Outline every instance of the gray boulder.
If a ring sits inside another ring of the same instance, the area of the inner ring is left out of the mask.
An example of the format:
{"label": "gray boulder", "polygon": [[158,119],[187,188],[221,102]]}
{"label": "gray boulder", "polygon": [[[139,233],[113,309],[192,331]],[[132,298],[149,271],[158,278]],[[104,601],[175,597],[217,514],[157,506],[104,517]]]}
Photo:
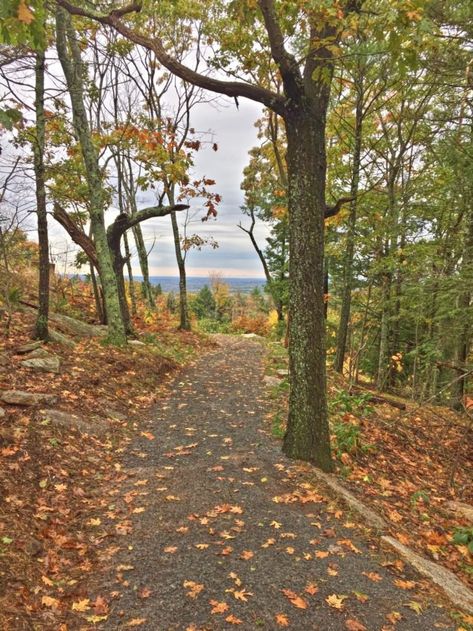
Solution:
{"label": "gray boulder", "polygon": [[21,362],[21,365],[25,367],[36,371],[43,372],[49,372],[57,374],[60,372],[60,361],[59,357],[55,356],[48,356],[50,357],[28,359]]}
{"label": "gray boulder", "polygon": [[22,391],[6,390],[0,392],[0,400],[9,405],[30,406],[40,404],[51,405],[57,402],[57,397],[53,395]]}

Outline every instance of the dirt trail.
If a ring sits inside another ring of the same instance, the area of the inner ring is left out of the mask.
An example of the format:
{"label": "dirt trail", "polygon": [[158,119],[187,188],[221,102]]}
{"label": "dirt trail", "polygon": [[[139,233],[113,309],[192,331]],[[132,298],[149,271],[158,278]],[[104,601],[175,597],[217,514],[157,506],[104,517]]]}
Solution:
{"label": "dirt trail", "polygon": [[338,514],[322,496],[322,491],[306,488],[296,465],[281,454],[280,443],[268,435],[264,417],[268,410],[263,384],[262,346],[246,338],[218,336],[219,348],[185,369],[171,385],[169,398],[161,401],[156,410],[155,417],[124,458],[123,466],[130,474],[116,504],[128,499],[133,531],[118,539],[122,549],[113,557],[107,592],[116,591],[109,616],[102,629],[136,628],[148,631],[246,629],[274,629],[371,631],[453,629],[457,628],[419,577],[407,569],[401,570],[377,552],[351,523],[348,514]]}

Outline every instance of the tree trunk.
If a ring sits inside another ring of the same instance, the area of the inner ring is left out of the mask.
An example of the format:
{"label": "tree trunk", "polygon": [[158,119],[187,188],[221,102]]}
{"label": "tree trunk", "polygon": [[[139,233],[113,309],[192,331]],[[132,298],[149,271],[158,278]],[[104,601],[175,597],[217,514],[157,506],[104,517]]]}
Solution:
{"label": "tree trunk", "polygon": [[35,79],[35,101],[36,123],[36,134],[33,140],[34,170],[36,183],[35,188],[37,208],[37,219],[39,250],[39,285],[38,289],[39,299],[38,315],[36,320],[34,337],[43,340],[47,341],[48,337],[49,297],[49,283],[50,279],[49,266],[49,246],[46,198],[44,157],[45,135],[44,89],[45,56],[44,52],[36,52]]}
{"label": "tree trunk", "polygon": [[289,276],[290,280],[289,299],[289,367],[291,382],[288,423],[282,450],[288,457],[306,460],[326,471],[332,470],[326,398],[325,334],[323,281],[324,275],[324,244],[325,178],[326,168],[324,131],[325,127],[324,113],[317,115],[300,107],[288,112],[285,118],[288,145],[287,154],[289,189]]}
{"label": "tree trunk", "polygon": [[96,308],[97,316],[100,324],[106,324],[106,318],[104,309],[103,300],[101,289],[98,285],[94,267],[92,263],[89,263],[90,275],[92,284],[93,292]]}
{"label": "tree trunk", "polygon": [[92,140],[84,103],[83,68],[80,51],[69,14],[59,6],[56,13],[57,38],[56,43],[59,60],[63,69],[67,84],[72,107],[74,129],[79,139],[89,192],[91,229],[94,239],[98,262],[98,266],[104,297],[108,326],[108,339],[111,344],[121,345],[126,343],[126,335],[124,323],[121,314],[117,283],[113,267],[111,254],[108,247],[107,237],[104,220],[104,213],[106,202],[102,183],[97,151]]}
{"label": "tree trunk", "polygon": [[[179,272],[179,293],[180,315],[180,323],[179,328],[182,330],[191,330],[191,325],[189,316],[187,296],[186,276],[185,261],[181,249],[179,229],[177,219],[176,212],[171,212],[171,220],[173,233],[175,253]],[[174,204],[173,195],[169,195],[170,206]]]}
{"label": "tree trunk", "polygon": [[131,310],[132,315],[136,316],[137,311],[136,296],[134,281],[131,263],[131,255],[129,246],[129,242],[127,232],[125,232],[123,236],[124,243],[125,257],[126,264],[129,283],[130,292]]}
{"label": "tree trunk", "polygon": [[[458,305],[460,312],[461,324],[457,344],[455,360],[458,367],[465,369],[469,355],[471,343],[472,319],[472,313],[473,279],[473,209],[470,207],[467,217],[467,222],[462,262],[461,279],[462,290],[458,298]],[[454,409],[460,410],[464,409],[465,384],[465,377],[456,381],[452,389],[452,405]]]}
{"label": "tree trunk", "polygon": [[363,113],[363,84],[362,79],[357,88],[357,93],[353,158],[353,163],[350,193],[352,200],[350,204],[350,211],[347,229],[347,240],[344,261],[343,277],[342,302],[339,326],[337,336],[337,348],[334,369],[342,375],[346,350],[348,330],[350,319],[352,290],[353,286],[353,265],[355,246],[355,234],[358,202],[357,198],[359,185],[361,160]]}
{"label": "tree trunk", "polygon": [[149,272],[148,253],[147,255],[146,247],[144,242],[142,230],[140,225],[135,225],[132,230],[135,241],[141,273],[143,278],[142,285],[142,289],[143,295],[151,309],[155,307],[155,303],[151,286]]}

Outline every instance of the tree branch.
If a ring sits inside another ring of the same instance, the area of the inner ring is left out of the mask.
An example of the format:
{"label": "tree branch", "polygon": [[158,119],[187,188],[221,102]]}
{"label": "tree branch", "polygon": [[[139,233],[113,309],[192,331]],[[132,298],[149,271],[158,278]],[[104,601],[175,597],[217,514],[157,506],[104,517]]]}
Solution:
{"label": "tree branch", "polygon": [[285,90],[287,96],[295,99],[299,99],[303,92],[302,79],[298,65],[295,57],[286,50],[284,42],[284,37],[277,19],[276,13],[273,0],[259,0],[258,4],[263,15],[265,25],[269,40],[271,50],[271,54],[280,71]]}
{"label": "tree branch", "polygon": [[190,205],[184,204],[176,204],[171,206],[154,206],[145,208],[133,214],[122,213],[118,215],[113,223],[107,228],[107,236],[109,244],[112,245],[118,243],[125,232],[129,229],[150,218],[167,216],[174,211],[179,211],[188,209]]}
{"label": "tree branch", "polygon": [[95,246],[93,242],[75,223],[65,209],[56,202],[55,201],[53,208],[53,216],[66,231],[74,242],[81,247],[94,267],[98,270],[98,261]]}
{"label": "tree branch", "polygon": [[332,206],[326,206],[324,217],[326,219],[330,217],[335,216],[340,211],[343,204],[353,201],[356,197],[342,197]]}
{"label": "tree branch", "polygon": [[140,10],[141,4],[134,3],[123,9],[113,11],[107,15],[98,15],[74,5],[68,0],[56,0],[57,4],[66,9],[72,14],[92,19],[104,25],[110,26],[129,40],[154,52],[159,62],[175,75],[185,81],[202,88],[231,97],[244,97],[262,103],[267,107],[282,115],[285,111],[285,98],[271,91],[256,85],[239,82],[224,81],[203,75],[189,68],[167,53],[160,38],[150,38],[133,30],[124,24],[120,18],[126,13]]}

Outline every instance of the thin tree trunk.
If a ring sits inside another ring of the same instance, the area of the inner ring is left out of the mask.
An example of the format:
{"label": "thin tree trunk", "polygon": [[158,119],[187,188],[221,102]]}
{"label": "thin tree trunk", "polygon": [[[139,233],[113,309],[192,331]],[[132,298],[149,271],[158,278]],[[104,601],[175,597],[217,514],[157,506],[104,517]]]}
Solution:
{"label": "thin tree trunk", "polygon": [[34,168],[36,182],[35,187],[37,210],[37,219],[39,250],[39,288],[38,313],[35,325],[34,337],[47,341],[49,334],[48,330],[50,274],[49,265],[49,248],[47,215],[44,160],[45,132],[44,91],[45,57],[44,52],[37,52],[35,70],[35,97],[36,133],[33,142]]}
{"label": "thin tree trunk", "polygon": [[[186,274],[185,261],[181,249],[180,236],[176,213],[172,211],[171,216],[175,252],[179,273],[179,294],[180,316],[180,323],[179,328],[182,330],[191,330],[191,325],[189,316],[187,296]],[[173,195],[169,194],[169,204],[174,205]]]}
{"label": "thin tree trunk", "polygon": [[354,259],[358,198],[357,200],[360,176],[363,120],[363,79],[361,78],[357,88],[357,93],[355,123],[355,129],[352,174],[350,192],[351,202],[347,230],[347,238],[344,263],[341,313],[337,336],[337,347],[334,368],[339,373],[343,372],[351,307],[351,301],[353,285],[353,265]]}
{"label": "thin tree trunk", "polygon": [[106,319],[104,307],[102,294],[98,285],[94,267],[91,262],[89,265],[94,298],[96,307],[97,316],[101,324],[106,324]]}
{"label": "thin tree trunk", "polygon": [[70,14],[59,6],[56,13],[56,24],[57,34],[56,43],[59,60],[63,69],[71,99],[74,129],[79,139],[89,192],[91,229],[94,239],[106,309],[108,326],[108,338],[111,343],[121,345],[126,343],[126,333],[121,313],[117,282],[108,245],[104,219],[104,213],[106,202],[102,184],[97,152],[92,140],[84,103],[83,68],[80,51],[72,25]]}
{"label": "thin tree trunk", "polygon": [[123,236],[124,243],[125,257],[126,264],[129,283],[130,291],[131,312],[134,317],[137,312],[137,308],[135,287],[132,270],[131,261],[131,257],[128,238],[127,232],[125,232]]}
{"label": "thin tree trunk", "polygon": [[152,288],[150,281],[149,268],[148,255],[144,241],[141,226],[138,224],[132,228],[133,235],[135,240],[140,268],[143,279],[142,284],[142,293],[150,308],[154,308],[155,304]]}

